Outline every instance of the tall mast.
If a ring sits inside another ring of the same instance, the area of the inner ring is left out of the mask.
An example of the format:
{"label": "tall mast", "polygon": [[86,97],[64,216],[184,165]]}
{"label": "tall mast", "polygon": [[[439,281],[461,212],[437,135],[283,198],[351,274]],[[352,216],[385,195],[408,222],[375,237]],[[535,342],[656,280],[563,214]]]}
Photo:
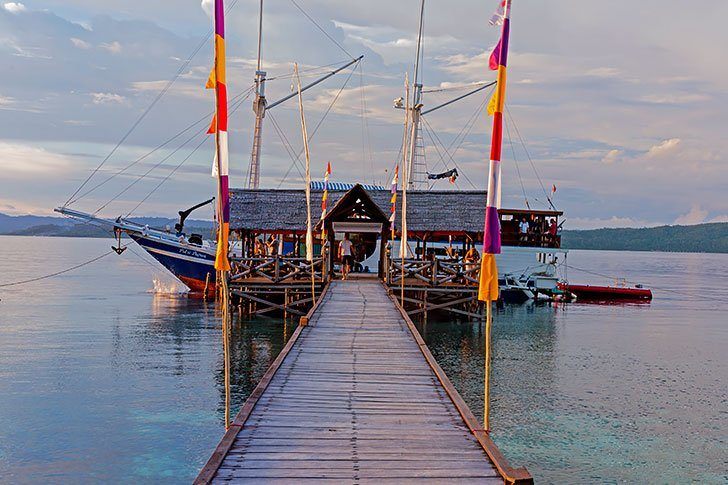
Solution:
{"label": "tall mast", "polygon": [[406,179],[410,189],[421,188],[426,180],[426,165],[424,157],[424,150],[420,130],[420,124],[421,110],[423,106],[421,102],[422,89],[422,85],[420,81],[420,72],[421,50],[423,34],[423,25],[425,0],[421,1],[416,53],[416,57],[414,67],[414,80],[412,96],[411,110],[412,134],[410,138],[409,152],[409,168],[405,171],[409,174]]}
{"label": "tall mast", "polygon": [[262,29],[263,7],[263,0],[260,0],[258,30],[257,61],[257,67],[255,75],[255,98],[253,102],[253,110],[255,114],[255,119],[253,139],[250,163],[248,174],[248,189],[258,189],[260,178],[260,155],[262,139],[263,119],[265,115],[266,107],[265,88],[266,72],[262,70],[261,54],[262,46]]}

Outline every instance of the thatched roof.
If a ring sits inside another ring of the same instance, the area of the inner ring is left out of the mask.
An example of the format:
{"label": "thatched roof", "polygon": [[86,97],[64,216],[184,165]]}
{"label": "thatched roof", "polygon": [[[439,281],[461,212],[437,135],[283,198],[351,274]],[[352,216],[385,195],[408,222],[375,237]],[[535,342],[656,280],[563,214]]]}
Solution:
{"label": "thatched roof", "polygon": [[[475,233],[483,232],[486,191],[448,191],[407,191],[408,215],[407,213],[408,230],[414,232]],[[265,232],[300,232],[306,230],[306,207],[304,190],[240,189],[231,189],[231,229]],[[384,214],[390,214],[390,192],[386,190],[368,190],[368,195]],[[312,223],[318,222],[321,212],[322,191],[312,191]],[[329,202],[328,206],[330,210],[348,191],[329,191]],[[397,225],[399,226],[402,197],[399,193],[397,203]]]}

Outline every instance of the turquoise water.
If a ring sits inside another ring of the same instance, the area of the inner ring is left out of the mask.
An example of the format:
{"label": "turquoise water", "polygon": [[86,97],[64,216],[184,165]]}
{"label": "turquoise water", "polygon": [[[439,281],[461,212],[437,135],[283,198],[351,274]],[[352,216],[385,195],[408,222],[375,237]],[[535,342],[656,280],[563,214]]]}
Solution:
{"label": "turquoise water", "polygon": [[[574,266],[638,280],[660,288],[652,304],[603,306],[580,304],[561,306],[513,306],[497,311],[494,324],[493,437],[513,464],[526,466],[540,483],[648,482],[667,483],[689,480],[726,483],[728,424],[728,307],[728,255],[593,252],[575,251],[568,256]],[[70,483],[86,482],[189,483],[221,437],[223,412],[222,365],[220,330],[214,305],[175,294],[171,278],[129,251],[56,278],[18,287],[0,288],[0,481]],[[66,268],[105,252],[112,241],[83,239],[0,237],[0,284]],[[430,322],[420,325],[430,348],[475,413],[482,414],[482,334],[479,325],[466,322]],[[236,324],[233,385],[234,411],[239,407],[291,334],[293,325],[269,318]],[[600,282],[598,278],[571,270],[569,276],[575,282]],[[154,277],[163,279],[152,292]]]}

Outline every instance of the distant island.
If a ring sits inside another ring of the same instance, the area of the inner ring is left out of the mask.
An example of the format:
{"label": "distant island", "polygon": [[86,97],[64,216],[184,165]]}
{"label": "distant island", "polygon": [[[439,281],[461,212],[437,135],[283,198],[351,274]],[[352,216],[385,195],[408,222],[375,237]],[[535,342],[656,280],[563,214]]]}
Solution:
{"label": "distant island", "polygon": [[562,234],[562,247],[570,249],[620,250],[647,251],[728,253],[728,223],[708,223],[685,226],[677,225],[646,228],[608,228],[592,230],[564,230]]}
{"label": "distant island", "polygon": [[[62,217],[46,216],[11,216],[0,213],[0,235],[36,236],[57,237],[109,237],[111,232],[93,225]],[[151,227],[163,229],[167,226],[173,229],[177,220],[159,217],[139,217],[130,219],[141,224],[145,224]],[[185,222],[185,232],[208,235],[213,226],[212,221],[190,219]]]}
{"label": "distant island", "polygon": [[[728,253],[728,223],[711,223],[697,225],[683,226],[677,225],[646,228],[608,228],[592,230],[563,230],[562,235],[562,247],[570,249],[617,250],[648,251]],[[0,235],[12,235],[62,237],[110,237],[109,232],[87,224],[82,224],[66,218],[49,216],[11,216],[0,213]],[[186,232],[208,235],[212,227],[212,221],[198,220],[188,220],[186,226]],[[158,217],[140,217],[133,220],[151,227],[162,228],[166,226],[173,228],[176,220]]]}

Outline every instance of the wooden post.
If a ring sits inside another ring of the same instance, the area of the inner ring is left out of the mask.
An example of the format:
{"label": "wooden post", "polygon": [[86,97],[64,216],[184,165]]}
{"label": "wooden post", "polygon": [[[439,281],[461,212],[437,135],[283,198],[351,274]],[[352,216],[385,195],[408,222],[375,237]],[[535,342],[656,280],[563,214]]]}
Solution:
{"label": "wooden post", "polygon": [[492,316],[492,305],[490,301],[486,301],[486,314],[485,337],[485,347],[484,351],[485,355],[484,364],[484,430],[489,433],[490,431],[490,386],[491,364],[491,338]]}

